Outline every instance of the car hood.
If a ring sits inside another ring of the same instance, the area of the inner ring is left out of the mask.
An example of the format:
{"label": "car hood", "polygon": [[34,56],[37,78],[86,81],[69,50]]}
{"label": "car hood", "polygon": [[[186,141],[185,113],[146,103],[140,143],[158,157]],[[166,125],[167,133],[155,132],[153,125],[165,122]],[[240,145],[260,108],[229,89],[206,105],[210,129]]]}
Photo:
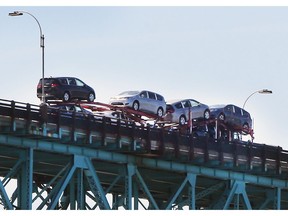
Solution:
{"label": "car hood", "polygon": [[110,99],[116,99],[128,97],[132,97],[137,95],[141,92],[137,91],[126,91],[128,92],[123,92],[118,95],[115,96]]}

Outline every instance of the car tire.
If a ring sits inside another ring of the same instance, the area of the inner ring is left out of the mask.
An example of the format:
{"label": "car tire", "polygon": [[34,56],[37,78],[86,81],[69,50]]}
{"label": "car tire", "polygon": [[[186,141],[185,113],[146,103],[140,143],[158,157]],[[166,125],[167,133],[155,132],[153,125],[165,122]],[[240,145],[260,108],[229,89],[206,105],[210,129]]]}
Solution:
{"label": "car tire", "polygon": [[70,96],[69,92],[64,92],[63,97],[63,102],[67,102],[70,101]]}
{"label": "car tire", "polygon": [[139,109],[139,102],[138,101],[134,101],[132,105],[133,110],[134,110],[138,111]]}
{"label": "car tire", "polygon": [[223,121],[225,120],[225,116],[224,113],[220,113],[218,116],[218,120]]}
{"label": "car tire", "polygon": [[158,117],[162,117],[164,114],[163,108],[161,107],[159,107],[157,111],[157,115]]}
{"label": "car tire", "polygon": [[179,125],[181,126],[185,125],[186,121],[186,117],[183,115],[182,114],[179,118]]}
{"label": "car tire", "polygon": [[94,93],[90,92],[87,99],[88,102],[93,102],[95,100],[95,96]]}
{"label": "car tire", "polygon": [[208,109],[204,111],[204,118],[205,120],[209,120],[210,118],[210,111]]}

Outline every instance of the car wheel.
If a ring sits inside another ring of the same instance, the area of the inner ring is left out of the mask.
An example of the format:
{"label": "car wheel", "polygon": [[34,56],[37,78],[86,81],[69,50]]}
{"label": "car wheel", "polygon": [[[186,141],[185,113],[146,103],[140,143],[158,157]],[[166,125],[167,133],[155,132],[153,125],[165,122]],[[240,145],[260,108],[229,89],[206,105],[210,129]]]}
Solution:
{"label": "car wheel", "polygon": [[70,94],[67,92],[66,91],[63,95],[63,102],[68,102],[70,99]]}
{"label": "car wheel", "polygon": [[204,119],[208,120],[210,117],[210,111],[209,110],[205,110],[204,113]]}
{"label": "car wheel", "polygon": [[164,113],[163,112],[163,108],[161,107],[159,107],[157,111],[157,115],[158,117],[162,117]]}
{"label": "car wheel", "polygon": [[225,120],[225,115],[222,113],[220,113],[218,117],[218,120],[223,121]]}
{"label": "car wheel", "polygon": [[181,126],[185,125],[186,121],[186,117],[183,115],[182,114],[179,118],[179,122],[180,126]]}
{"label": "car wheel", "polygon": [[95,96],[94,93],[90,92],[92,93],[89,93],[87,101],[89,102],[93,102],[95,100]]}
{"label": "car wheel", "polygon": [[132,108],[137,111],[139,110],[139,102],[138,101],[134,101],[132,105]]}

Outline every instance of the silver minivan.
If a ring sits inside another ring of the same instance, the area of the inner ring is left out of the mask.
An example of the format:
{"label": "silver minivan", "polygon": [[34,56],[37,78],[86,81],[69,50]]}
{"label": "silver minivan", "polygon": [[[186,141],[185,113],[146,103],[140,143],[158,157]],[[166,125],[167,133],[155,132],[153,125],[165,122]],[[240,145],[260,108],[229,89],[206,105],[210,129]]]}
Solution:
{"label": "silver minivan", "polygon": [[166,112],[166,104],[163,96],[154,92],[153,92],[145,90],[141,91],[127,91],[123,92],[116,96],[110,98],[110,104],[113,105],[129,107],[133,108],[135,110],[139,110],[155,114],[160,117],[162,117]]}
{"label": "silver minivan", "polygon": [[176,100],[168,101],[167,104],[167,113],[165,117],[164,116],[164,120],[176,123],[180,123],[178,124],[183,125],[189,120],[189,116],[190,112],[192,115],[192,119],[200,119],[200,118],[208,120],[210,117],[210,113],[209,106],[205,104],[203,104],[193,99],[185,99],[181,100]]}

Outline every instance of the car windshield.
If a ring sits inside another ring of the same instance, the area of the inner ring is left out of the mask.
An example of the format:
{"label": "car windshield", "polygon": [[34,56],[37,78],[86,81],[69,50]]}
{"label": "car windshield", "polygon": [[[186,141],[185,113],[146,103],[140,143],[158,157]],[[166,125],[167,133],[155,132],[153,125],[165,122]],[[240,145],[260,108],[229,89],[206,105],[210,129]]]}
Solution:
{"label": "car windshield", "polygon": [[[55,79],[45,78],[44,81],[45,86],[46,85],[50,85],[54,80]],[[40,79],[39,83],[42,83],[42,79]]]}
{"label": "car windshield", "polygon": [[120,93],[119,96],[127,96],[130,95],[128,96],[135,95],[136,95],[140,93],[139,91],[127,91]]}

